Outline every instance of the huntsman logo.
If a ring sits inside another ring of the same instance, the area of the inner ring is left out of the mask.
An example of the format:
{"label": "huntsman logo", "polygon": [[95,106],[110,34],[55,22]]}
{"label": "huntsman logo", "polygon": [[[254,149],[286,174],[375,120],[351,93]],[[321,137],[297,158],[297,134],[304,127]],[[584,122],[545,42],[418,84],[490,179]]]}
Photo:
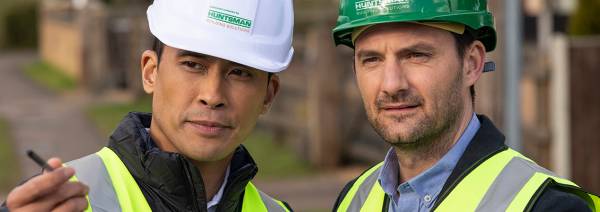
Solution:
{"label": "huntsman logo", "polygon": [[255,19],[256,12],[258,8],[258,0],[245,0],[241,1],[237,0],[202,0],[208,2],[208,7],[202,13],[206,14],[204,21],[208,24],[243,33],[251,33],[256,24]]}
{"label": "huntsman logo", "polygon": [[368,9],[379,8],[383,8],[394,5],[404,5],[409,3],[409,0],[361,0],[363,1],[358,1],[355,3],[355,7],[356,11],[359,11]]}
{"label": "huntsman logo", "polygon": [[208,14],[208,18],[211,19],[229,24],[230,24],[245,28],[251,28],[252,25],[252,21],[248,19],[243,18],[233,15],[227,14],[223,12],[218,11],[211,9],[209,9]]}

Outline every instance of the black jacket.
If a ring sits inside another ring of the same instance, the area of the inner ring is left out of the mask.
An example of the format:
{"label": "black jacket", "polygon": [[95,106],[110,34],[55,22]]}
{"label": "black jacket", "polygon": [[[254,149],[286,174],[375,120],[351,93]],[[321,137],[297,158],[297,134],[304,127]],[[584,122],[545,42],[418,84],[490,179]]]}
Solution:
{"label": "black jacket", "polygon": [[[201,174],[190,160],[179,154],[160,151],[152,140],[146,129],[150,127],[151,119],[151,113],[129,113],[110,137],[108,147],[118,155],[136,181],[150,207],[154,211],[189,211],[202,212],[206,211],[207,200]],[[258,169],[250,155],[244,147],[240,146],[236,149],[230,165],[230,172],[221,201],[217,207],[217,211],[241,211],[244,190],[247,184],[255,175]],[[289,209],[288,204],[284,203]]]}
{"label": "black jacket", "polygon": [[[449,193],[453,187],[457,184],[463,175],[471,171],[477,165],[495,153],[502,151],[508,148],[504,143],[505,137],[493,124],[488,118],[482,115],[478,115],[481,124],[480,128],[475,135],[463,154],[452,172],[446,181],[439,195],[438,200],[432,208],[435,209]],[[570,193],[565,192],[556,186],[551,186],[546,188],[538,198],[533,206],[532,211],[591,211],[584,200]],[[344,186],[334,205],[333,211],[336,211],[343,198],[356,180],[356,178]],[[386,212],[389,205],[389,198],[386,194],[384,205]]]}

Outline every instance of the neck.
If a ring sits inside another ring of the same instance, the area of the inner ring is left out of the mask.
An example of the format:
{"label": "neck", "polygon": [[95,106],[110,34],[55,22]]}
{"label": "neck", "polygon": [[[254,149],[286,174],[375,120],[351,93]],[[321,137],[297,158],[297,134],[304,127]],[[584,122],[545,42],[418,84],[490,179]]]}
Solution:
{"label": "neck", "polygon": [[207,200],[211,200],[219,190],[225,179],[226,172],[233,155],[232,154],[221,160],[217,161],[203,162],[205,161],[194,161],[194,164],[198,169],[200,171],[205,188]]}
{"label": "neck", "polygon": [[449,127],[437,136],[432,138],[428,141],[422,141],[428,144],[417,148],[408,148],[394,147],[398,160],[400,174],[399,175],[399,182],[402,183],[408,181],[431,167],[435,164],[453,147],[467,127],[469,122],[472,117],[473,110],[472,107],[466,107],[463,113],[459,117],[455,123],[451,123],[450,127]]}
{"label": "neck", "polygon": [[[199,161],[191,159],[192,162],[199,171],[203,181],[205,189],[207,201],[212,199],[216,193],[217,193],[225,179],[226,170],[233,156],[233,153],[228,156],[220,160],[214,161]],[[181,153],[168,141],[167,137],[160,133],[160,129],[156,129],[158,125],[154,124],[151,124],[150,129],[150,134],[153,139],[160,150],[166,152]]]}

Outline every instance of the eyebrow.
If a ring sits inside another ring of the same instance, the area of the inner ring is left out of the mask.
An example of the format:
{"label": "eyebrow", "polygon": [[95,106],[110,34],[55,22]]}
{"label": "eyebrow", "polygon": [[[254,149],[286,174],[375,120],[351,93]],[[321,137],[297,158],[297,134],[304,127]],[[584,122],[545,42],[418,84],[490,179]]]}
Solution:
{"label": "eyebrow", "polygon": [[[414,52],[418,52],[422,51],[433,52],[435,51],[435,47],[433,45],[426,43],[421,42],[410,46],[399,49],[395,54],[398,55],[403,55],[407,53]],[[362,58],[372,56],[379,56],[383,55],[379,52],[374,50],[366,49],[362,49],[356,52],[356,58]]]}
{"label": "eyebrow", "polygon": [[[181,50],[181,49],[177,51],[177,57],[187,57],[185,56],[193,57],[201,59],[205,59],[211,61],[215,61],[218,59],[222,59],[220,58],[216,57],[205,54],[200,53],[186,50]],[[236,66],[240,66],[249,69],[253,69],[253,68],[246,65],[240,64],[236,62],[231,61],[224,59],[223,60],[229,62],[227,63]]]}
{"label": "eyebrow", "polygon": [[382,54],[376,51],[372,50],[359,50],[356,54],[356,58],[361,58],[377,56],[381,56]]}

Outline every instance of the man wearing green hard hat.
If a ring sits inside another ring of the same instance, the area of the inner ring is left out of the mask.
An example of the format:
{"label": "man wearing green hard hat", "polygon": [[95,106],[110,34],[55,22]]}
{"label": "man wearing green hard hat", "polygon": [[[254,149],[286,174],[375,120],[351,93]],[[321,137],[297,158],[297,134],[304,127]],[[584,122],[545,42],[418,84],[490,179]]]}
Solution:
{"label": "man wearing green hard hat", "polygon": [[370,168],[345,186],[335,203],[334,211],[595,211],[600,209],[600,199],[596,196],[586,192],[569,180],[561,178],[505,145],[503,135],[486,116],[474,114],[474,85],[484,72],[494,70],[493,62],[486,62],[486,53],[495,49],[497,39],[492,15],[487,9],[487,0],[443,0],[435,1],[413,0],[340,0],[339,16],[333,34],[336,45],[342,44],[354,49],[353,68],[369,121],[378,134],[392,146],[382,162]]}

